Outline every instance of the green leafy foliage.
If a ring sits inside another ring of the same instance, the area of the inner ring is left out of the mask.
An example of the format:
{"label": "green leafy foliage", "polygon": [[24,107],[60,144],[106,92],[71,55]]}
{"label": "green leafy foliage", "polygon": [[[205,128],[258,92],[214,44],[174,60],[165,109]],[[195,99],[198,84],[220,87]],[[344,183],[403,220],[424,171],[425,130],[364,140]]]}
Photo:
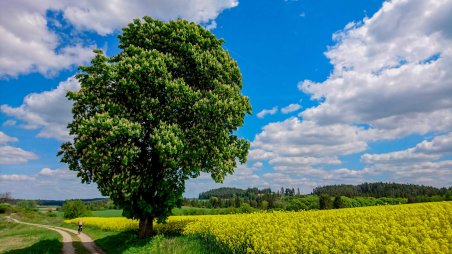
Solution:
{"label": "green leafy foliage", "polygon": [[333,207],[333,202],[330,196],[323,194],[319,196],[319,206],[320,210],[332,209]]}
{"label": "green leafy foliage", "polygon": [[[107,196],[124,211],[126,217],[140,219],[140,230],[152,227],[151,221],[156,218],[163,222],[171,213],[172,208],[181,205],[186,180],[203,172],[210,173],[215,181],[222,182],[225,176],[234,172],[237,162],[245,163],[250,143],[233,134],[244,122],[244,115],[252,113],[249,99],[241,94],[242,84],[241,74],[237,64],[222,47],[223,41],[218,39],[210,32],[198,25],[182,20],[171,21],[166,23],[144,16],[143,21],[137,20],[127,26],[119,37],[121,53],[112,57],[107,57],[98,49],[90,66],[79,67],[82,73],[76,75],[82,86],[78,92],[69,92],[68,96],[73,102],[73,120],[68,126],[75,140],[61,145],[62,162],[68,163],[70,169],[76,171],[84,183],[95,182],[103,195]],[[152,228],[144,234],[149,235]]]}
{"label": "green leafy foliage", "polygon": [[319,197],[314,195],[305,195],[307,196],[295,197],[286,198],[284,203],[286,204],[281,207],[285,210],[294,211],[306,210],[310,210],[319,209]]}
{"label": "green leafy foliage", "polygon": [[91,216],[91,212],[87,209],[84,203],[80,200],[66,200],[62,208],[64,213],[64,218],[69,219],[80,217],[89,216]]}
{"label": "green leafy foliage", "polygon": [[0,203],[0,214],[5,213],[9,213],[13,210],[12,206],[8,203]]}
{"label": "green leafy foliage", "polygon": [[87,207],[87,209],[92,211],[107,210],[111,210],[116,208],[112,200],[108,199],[104,199],[100,200],[86,201],[84,202]]}
{"label": "green leafy foliage", "polygon": [[37,210],[37,205],[35,201],[31,200],[21,200],[16,203],[16,205],[17,207],[26,211],[33,211]]}

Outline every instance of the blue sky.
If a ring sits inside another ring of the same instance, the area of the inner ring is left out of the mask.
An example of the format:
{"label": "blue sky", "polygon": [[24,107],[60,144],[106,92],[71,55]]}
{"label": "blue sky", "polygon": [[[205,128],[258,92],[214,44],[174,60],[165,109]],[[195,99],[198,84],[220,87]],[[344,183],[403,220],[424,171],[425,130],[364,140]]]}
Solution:
{"label": "blue sky", "polygon": [[187,182],[185,196],[194,197],[201,191],[223,186],[271,188],[294,187],[308,193],[317,185],[382,181],[422,184],[440,187],[452,185],[452,48],[452,1],[360,1],[274,0],[252,1],[225,0],[151,1],[95,1],[34,1],[0,2],[0,26],[2,30],[0,58],[0,192],[8,191],[18,198],[62,199],[100,197],[95,184],[85,185],[55,157],[60,144],[70,139],[66,127],[71,118],[71,104],[64,96],[67,90],[77,90],[80,84],[73,78],[78,66],[89,63],[94,48],[101,48],[110,56],[116,54],[120,29],[135,18],[147,15],[165,21],[179,17],[196,22],[211,30],[216,36],[225,39],[224,47],[238,63],[243,75],[243,93],[250,98],[254,114],[248,117],[237,133],[252,143],[247,163],[238,167],[235,174],[227,177],[223,184],[215,184],[207,173]]}

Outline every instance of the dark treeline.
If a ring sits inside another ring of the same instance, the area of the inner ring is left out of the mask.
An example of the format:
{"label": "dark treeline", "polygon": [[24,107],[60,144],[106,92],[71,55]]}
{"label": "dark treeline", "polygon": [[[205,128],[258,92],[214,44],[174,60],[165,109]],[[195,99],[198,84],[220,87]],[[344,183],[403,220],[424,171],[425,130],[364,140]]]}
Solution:
{"label": "dark treeline", "polygon": [[115,209],[119,209],[113,202],[111,199],[96,199],[98,200],[93,200],[85,201],[87,200],[82,200],[84,204],[85,204],[87,209],[92,211],[103,210]]}
{"label": "dark treeline", "polygon": [[278,198],[278,194],[272,192],[269,188],[267,189],[249,188],[245,190],[237,188],[230,188],[226,187],[224,188],[214,189],[199,194],[199,199],[185,199],[184,204],[186,206],[196,207],[211,208],[224,208],[233,207],[238,208],[242,206],[242,204],[247,204],[253,208],[263,208],[261,209],[274,208],[275,206],[275,202]]}
{"label": "dark treeline", "polygon": [[221,188],[215,189],[200,193],[199,195],[199,199],[209,199],[212,197],[222,198],[225,199],[232,198],[237,196],[241,198],[252,197],[259,195],[269,194],[272,193],[271,189],[264,189],[260,190],[257,188],[249,188],[245,190],[237,188],[229,187],[225,187]]}
{"label": "dark treeline", "polygon": [[452,190],[452,187],[446,188],[438,188],[427,186],[410,184],[388,183],[378,182],[376,183],[365,183],[357,185],[331,185],[318,187],[313,190],[313,194],[317,195],[344,196],[352,198],[355,197],[372,197],[379,198],[383,197],[400,198],[413,198],[423,196],[423,197],[444,196],[448,191]]}
{"label": "dark treeline", "polygon": [[204,192],[200,193],[199,195],[199,199],[209,199],[212,197],[216,197],[225,199],[226,198],[232,198],[235,196],[240,196],[244,194],[245,192],[245,190],[237,188],[231,187],[221,187],[223,188],[214,189]]}
{"label": "dark treeline", "polygon": [[184,206],[200,208],[240,208],[247,211],[251,209],[272,210],[284,210],[295,211],[300,210],[323,209],[358,207],[380,205],[390,205],[410,203],[452,200],[452,187],[446,188],[438,188],[427,186],[408,184],[386,183],[378,182],[380,183],[365,183],[357,185],[332,185],[319,187],[315,188],[311,194],[307,195],[301,195],[299,189],[289,188],[282,188],[274,192],[270,189],[265,189],[249,188],[245,190],[237,188],[222,188],[210,190],[199,194],[199,199],[184,199]]}
{"label": "dark treeline", "polygon": [[[15,204],[19,203],[22,201],[33,201],[35,205],[40,206],[62,206],[65,202],[65,200],[28,200],[16,199],[12,198],[10,193],[6,192],[8,193],[0,193],[0,203],[4,203]],[[106,198],[95,198],[93,199],[83,199],[81,200],[89,210],[97,210],[116,209],[116,207],[110,199]]]}
{"label": "dark treeline", "polygon": [[[35,200],[39,206],[61,206],[64,204],[65,200]],[[109,200],[108,198],[94,198],[92,199],[81,199],[84,203],[97,202],[105,202]]]}

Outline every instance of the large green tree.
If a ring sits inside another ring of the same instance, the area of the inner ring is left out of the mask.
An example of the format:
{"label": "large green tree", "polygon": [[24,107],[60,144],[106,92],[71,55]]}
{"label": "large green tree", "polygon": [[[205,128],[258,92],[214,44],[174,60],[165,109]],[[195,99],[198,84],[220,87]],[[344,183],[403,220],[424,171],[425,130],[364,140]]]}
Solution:
{"label": "large green tree", "polygon": [[98,49],[90,65],[80,67],[81,73],[76,76],[82,87],[78,92],[68,92],[68,98],[73,101],[73,121],[67,125],[74,140],[62,145],[59,154],[71,170],[77,171],[83,183],[95,182],[102,194],[108,196],[119,206],[123,208],[125,217],[139,219],[139,237],[144,238],[153,234],[152,223],[154,219],[165,220],[175,206],[181,206],[186,179],[199,176],[201,172],[209,172],[215,181],[222,182],[226,174],[232,174],[237,162],[244,163],[249,149],[249,142],[234,135],[234,131],[244,123],[245,114],[252,114],[249,99],[241,94],[242,84],[241,73],[236,63],[222,47],[223,40],[217,38],[210,32],[199,25],[183,20],[164,22],[145,17],[128,25],[119,36],[121,52],[116,56],[107,57]]}

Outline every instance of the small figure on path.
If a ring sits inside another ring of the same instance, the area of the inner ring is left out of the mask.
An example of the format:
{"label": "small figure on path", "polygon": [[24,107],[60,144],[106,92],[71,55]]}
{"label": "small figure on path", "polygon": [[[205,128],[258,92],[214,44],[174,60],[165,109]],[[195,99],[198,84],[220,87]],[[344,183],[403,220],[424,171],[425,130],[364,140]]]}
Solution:
{"label": "small figure on path", "polygon": [[82,230],[83,225],[83,221],[81,220],[79,220],[78,223],[78,234],[80,234]]}

